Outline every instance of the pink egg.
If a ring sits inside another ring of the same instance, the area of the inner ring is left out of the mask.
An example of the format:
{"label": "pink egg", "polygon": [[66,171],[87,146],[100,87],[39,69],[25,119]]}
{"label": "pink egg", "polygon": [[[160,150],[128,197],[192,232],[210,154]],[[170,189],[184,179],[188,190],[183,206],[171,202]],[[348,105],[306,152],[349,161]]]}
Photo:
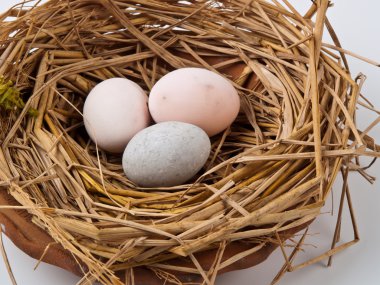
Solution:
{"label": "pink egg", "polygon": [[201,128],[210,136],[212,136],[221,132],[231,125],[236,118],[240,108],[240,99],[236,90],[233,86],[230,81],[216,73],[203,68],[182,68],[169,73],[162,77],[154,86],[151,91],[149,98],[149,108],[151,115],[155,122],[174,121],[179,121],[193,124]]}

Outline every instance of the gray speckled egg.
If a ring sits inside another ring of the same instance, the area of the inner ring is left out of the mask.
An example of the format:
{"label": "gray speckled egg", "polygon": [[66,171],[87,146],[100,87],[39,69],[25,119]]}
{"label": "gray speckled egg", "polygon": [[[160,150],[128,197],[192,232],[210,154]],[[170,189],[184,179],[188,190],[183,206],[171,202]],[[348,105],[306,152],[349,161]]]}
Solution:
{"label": "gray speckled egg", "polygon": [[208,135],[200,128],[191,124],[180,122],[171,121],[157,124],[144,129],[138,133],[131,139],[124,152],[122,161],[124,171],[127,177],[138,185],[144,187],[159,187],[180,185],[192,178],[202,167],[205,163],[210,153],[211,145]]}

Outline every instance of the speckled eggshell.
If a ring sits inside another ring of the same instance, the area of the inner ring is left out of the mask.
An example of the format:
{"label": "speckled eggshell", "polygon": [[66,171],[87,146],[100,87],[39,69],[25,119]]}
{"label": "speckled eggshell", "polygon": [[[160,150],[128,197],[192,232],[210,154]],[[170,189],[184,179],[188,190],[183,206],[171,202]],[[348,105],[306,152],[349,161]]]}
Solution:
{"label": "speckled eggshell", "polygon": [[159,187],[180,185],[192,178],[202,167],[205,163],[210,153],[211,146],[209,138],[205,132],[197,126],[181,122],[164,122],[149,127],[141,131],[133,137],[127,146],[124,152],[122,161],[124,171],[127,177],[141,187]]}
{"label": "speckled eggshell", "polygon": [[104,81],[95,86],[88,95],[85,102],[83,112],[84,124],[88,134],[93,141],[97,143],[98,147],[106,151],[114,153],[119,153],[123,152],[130,139],[138,132],[149,125],[151,119],[149,113],[147,104],[148,98],[143,89],[138,85],[132,81],[124,78],[112,78]]}
{"label": "speckled eggshell", "polygon": [[153,119],[157,122],[172,121],[179,121],[193,124],[199,126],[210,136],[220,133],[233,123],[239,112],[240,106],[240,99],[236,90],[230,82],[222,76],[214,72],[201,68],[182,68],[171,72],[162,77],[153,87],[149,96],[149,109]]}

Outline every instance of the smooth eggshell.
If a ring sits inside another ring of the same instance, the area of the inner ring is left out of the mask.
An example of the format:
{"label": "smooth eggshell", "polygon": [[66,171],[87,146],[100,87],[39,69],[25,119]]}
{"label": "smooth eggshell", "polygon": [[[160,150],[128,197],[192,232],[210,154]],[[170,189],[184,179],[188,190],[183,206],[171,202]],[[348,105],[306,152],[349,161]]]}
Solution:
{"label": "smooth eggshell", "polygon": [[100,148],[110,152],[117,153],[123,152],[130,139],[139,131],[149,125],[150,117],[147,105],[148,98],[142,88],[132,81],[122,78],[113,78],[104,81],[95,86],[88,95],[85,102],[83,111],[84,125],[91,139],[97,143]]}
{"label": "smooth eggshell", "polygon": [[152,116],[156,122],[172,121],[180,121],[196,125],[203,129],[210,137],[226,129],[235,119],[238,114],[240,107],[240,99],[236,90],[228,80],[218,74],[203,68],[182,68],[171,72],[162,77],[152,88],[149,98],[149,109]]}
{"label": "smooth eggshell", "polygon": [[127,177],[138,185],[144,187],[159,187],[179,185],[187,181],[191,178],[200,170],[207,160],[210,153],[211,146],[209,138],[205,132],[197,126],[181,122],[164,122],[149,127],[141,131],[132,138],[125,150],[122,161],[124,171]]}

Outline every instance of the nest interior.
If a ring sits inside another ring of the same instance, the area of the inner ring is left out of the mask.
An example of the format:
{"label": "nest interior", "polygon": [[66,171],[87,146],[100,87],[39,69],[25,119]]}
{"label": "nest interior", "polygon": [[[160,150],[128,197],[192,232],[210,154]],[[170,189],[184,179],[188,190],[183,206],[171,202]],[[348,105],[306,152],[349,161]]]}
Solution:
{"label": "nest interior", "polygon": [[[379,148],[367,134],[372,126],[362,133],[355,127],[355,110],[358,102],[373,109],[370,104],[360,100],[361,77],[352,80],[346,60],[333,30],[326,17],[329,1],[315,1],[303,17],[287,2],[253,0],[207,1],[83,0],[52,0],[28,9],[24,3],[2,15],[0,28],[1,126],[0,176],[2,191],[6,191],[33,217],[32,221],[72,254],[86,272],[86,278],[96,279],[105,284],[117,284],[115,272],[140,267],[147,268],[163,278],[179,285],[175,272],[198,274],[206,284],[213,284],[216,273],[270,244],[281,244],[287,232],[304,227],[318,216],[339,171],[357,163],[353,158],[362,155],[378,156]],[[126,178],[122,170],[120,157],[97,150],[85,132],[81,113],[84,101],[91,88],[101,81],[113,77],[125,77],[138,83],[148,94],[155,82],[170,71],[183,67],[203,67],[221,74],[230,80],[239,92],[242,107],[238,118],[225,132],[213,137],[211,154],[203,170],[189,184],[166,188],[139,188]],[[195,255],[208,250],[215,252],[215,259],[209,268],[203,268]],[[234,241],[249,246],[229,258],[224,257],[223,252]],[[328,29],[336,45],[322,45],[324,25]],[[187,265],[177,266],[169,261],[181,258]]]}

